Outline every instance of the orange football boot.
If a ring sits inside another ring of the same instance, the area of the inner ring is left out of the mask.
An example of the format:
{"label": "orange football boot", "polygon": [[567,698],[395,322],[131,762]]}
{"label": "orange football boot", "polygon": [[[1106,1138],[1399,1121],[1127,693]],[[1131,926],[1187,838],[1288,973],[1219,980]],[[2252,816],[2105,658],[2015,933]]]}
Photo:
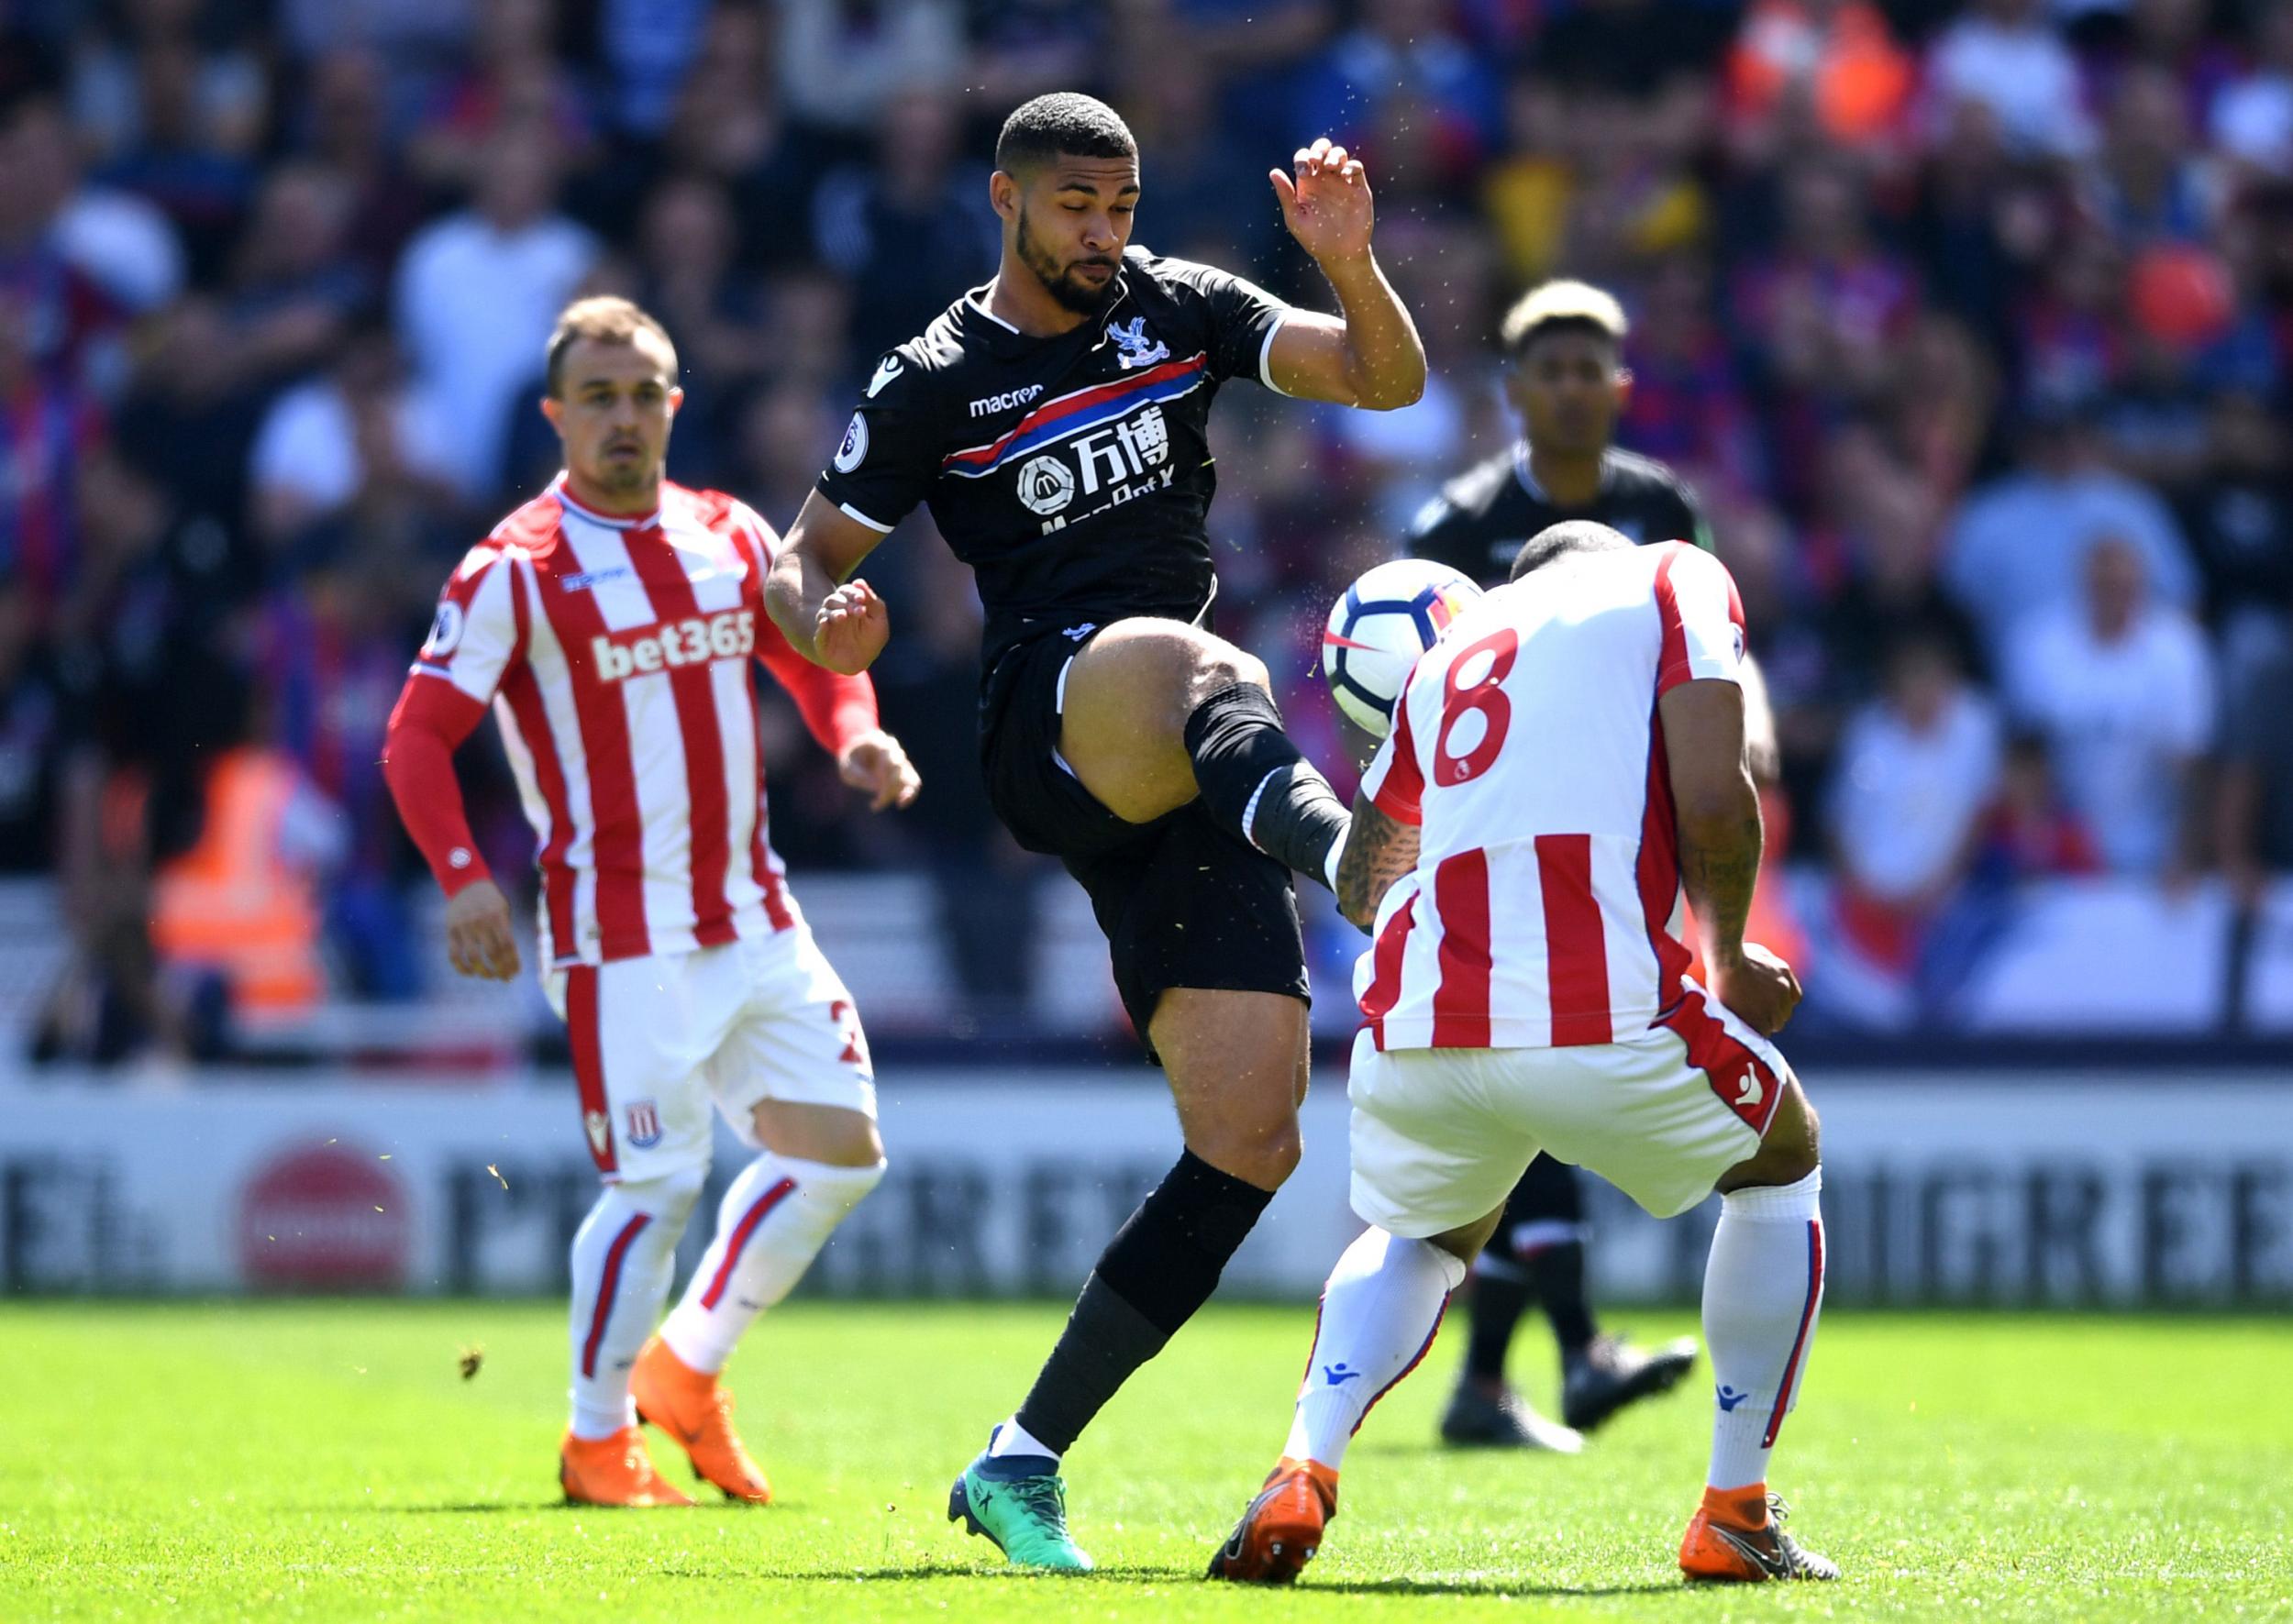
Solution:
{"label": "orange football boot", "polygon": [[1272,1585],[1291,1583],[1318,1550],[1326,1522],[1336,1513],[1337,1473],[1324,1465],[1283,1456],[1221,1550],[1213,1557],[1207,1577]]}
{"label": "orange football boot", "polygon": [[1706,1490],[1702,1503],[1686,1530],[1678,1558],[1680,1567],[1691,1580],[1744,1583],[1792,1580],[1828,1581],[1839,1578],[1839,1568],[1827,1558],[1804,1549],[1780,1527],[1790,1513],[1782,1499],[1756,1485],[1731,1491]]}
{"label": "orange football boot", "polygon": [[767,1478],[739,1441],[732,1424],[733,1398],[714,1375],[692,1370],[657,1333],[643,1347],[631,1372],[631,1388],[641,1420],[659,1427],[686,1452],[697,1475],[721,1490],[727,1498],[758,1505],[768,1504],[772,1494]]}
{"label": "orange football boot", "polygon": [[560,1481],[566,1499],[570,1503],[611,1507],[691,1507],[694,1502],[659,1475],[648,1458],[640,1431],[633,1425],[604,1440],[585,1440],[568,1433],[561,1445]]}

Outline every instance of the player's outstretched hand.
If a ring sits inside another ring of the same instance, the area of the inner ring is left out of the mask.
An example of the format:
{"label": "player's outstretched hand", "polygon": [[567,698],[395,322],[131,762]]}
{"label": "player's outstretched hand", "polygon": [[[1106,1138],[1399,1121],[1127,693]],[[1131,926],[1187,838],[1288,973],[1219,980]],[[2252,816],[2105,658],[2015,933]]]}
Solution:
{"label": "player's outstretched hand", "polygon": [[914,801],[921,789],[920,776],[897,738],[879,728],[861,735],[847,745],[838,762],[840,775],[847,785],[871,793],[871,811],[881,812],[893,806],[904,809]]}
{"label": "player's outstretched hand", "polygon": [[1710,963],[1711,990],[1720,1002],[1761,1033],[1773,1036],[1789,1022],[1803,994],[1795,974],[1788,963],[1763,946],[1746,942],[1739,957]]}
{"label": "player's outstretched hand", "polygon": [[864,580],[856,579],[835,589],[824,600],[815,621],[815,646],[820,663],[839,674],[853,675],[866,669],[881,653],[889,639],[888,608]]}
{"label": "player's outstretched hand", "polygon": [[1357,259],[1369,251],[1374,216],[1372,198],[1362,163],[1324,137],[1293,154],[1296,179],[1278,168],[1268,172],[1288,228],[1304,249],[1319,262]]}
{"label": "player's outstretched hand", "polygon": [[449,960],[461,975],[508,981],[519,972],[520,957],[511,928],[509,907],[500,889],[490,880],[479,879],[460,891],[447,903],[446,918]]}

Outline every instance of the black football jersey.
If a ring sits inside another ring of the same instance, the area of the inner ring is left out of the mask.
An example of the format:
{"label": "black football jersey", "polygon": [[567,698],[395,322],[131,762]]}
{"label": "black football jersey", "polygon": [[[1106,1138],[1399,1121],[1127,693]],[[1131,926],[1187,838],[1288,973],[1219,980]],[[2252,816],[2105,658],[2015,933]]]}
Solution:
{"label": "black football jersey", "polygon": [[1603,455],[1601,486],[1593,503],[1578,508],[1558,505],[1537,485],[1531,473],[1527,446],[1523,443],[1478,465],[1446,485],[1413,519],[1405,545],[1410,555],[1446,563],[1488,587],[1506,581],[1520,545],[1549,525],[1567,520],[1592,520],[1616,528],[1637,544],[1682,539],[1711,551],[1711,532],[1691,489],[1660,462],[1613,447]]}
{"label": "black football jersey", "polygon": [[1205,517],[1216,484],[1205,429],[1218,384],[1238,375],[1267,382],[1266,353],[1288,306],[1252,283],[1210,267],[1129,249],[1098,315],[1068,334],[1030,337],[987,312],[983,288],[969,291],[916,337],[883,356],[818,489],[857,521],[886,531],[921,502],[957,556],[973,568],[986,615],[984,652],[987,679],[1008,650],[1039,635],[1137,615],[1200,620],[1216,591]]}

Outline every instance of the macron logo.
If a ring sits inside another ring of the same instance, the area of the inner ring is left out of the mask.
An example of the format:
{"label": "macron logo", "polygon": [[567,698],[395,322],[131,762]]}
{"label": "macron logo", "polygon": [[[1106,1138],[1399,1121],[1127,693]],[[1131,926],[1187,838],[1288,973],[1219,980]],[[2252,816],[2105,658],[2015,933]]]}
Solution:
{"label": "macron logo", "polygon": [[1323,1366],[1324,1374],[1328,1383],[1333,1386],[1341,1386],[1346,1382],[1358,1377],[1365,1373],[1348,1367],[1343,1361],[1335,1364]]}
{"label": "macron logo", "polygon": [[631,676],[749,655],[755,650],[755,611],[743,609],[660,625],[655,632],[617,641],[614,636],[593,636],[590,651],[593,671],[601,681],[620,681]]}
{"label": "macron logo", "polygon": [[969,415],[975,419],[1030,403],[1043,392],[1044,385],[1035,384],[1000,394],[972,400],[969,404]]}
{"label": "macron logo", "polygon": [[1716,1389],[1716,1400],[1723,1412],[1731,1412],[1749,1397],[1749,1393],[1737,1391],[1725,1385],[1721,1385]]}

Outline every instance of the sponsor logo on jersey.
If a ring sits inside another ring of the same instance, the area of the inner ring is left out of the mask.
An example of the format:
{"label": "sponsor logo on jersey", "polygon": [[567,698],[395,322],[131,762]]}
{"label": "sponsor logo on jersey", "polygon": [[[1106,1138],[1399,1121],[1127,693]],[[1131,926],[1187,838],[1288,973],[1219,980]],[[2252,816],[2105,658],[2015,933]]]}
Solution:
{"label": "sponsor logo on jersey", "polygon": [[903,363],[898,356],[892,355],[884,358],[878,365],[865,392],[865,398],[873,399],[881,389],[903,371]]}
{"label": "sponsor logo on jersey", "polygon": [[863,414],[856,411],[849,422],[845,435],[833,458],[833,466],[839,472],[848,473],[859,467],[866,458],[869,447],[869,430]]}
{"label": "sponsor logo on jersey", "polygon": [[648,1099],[631,1103],[626,1109],[626,1141],[633,1148],[648,1149],[659,1143],[663,1134],[655,1102]]}
{"label": "sponsor logo on jersey", "polygon": [[1118,348],[1118,363],[1126,370],[1152,365],[1168,359],[1170,354],[1166,344],[1146,335],[1144,316],[1135,316],[1125,326],[1110,323],[1106,329],[1106,336]]}
{"label": "sponsor logo on jersey", "polygon": [[991,414],[1030,403],[1043,392],[1043,384],[1033,384],[1023,388],[973,400],[969,404],[969,415],[975,418]]}
{"label": "sponsor logo on jersey", "polygon": [[756,639],[755,611],[744,608],[659,625],[637,635],[626,632],[592,637],[590,650],[593,668],[599,680],[619,681],[631,676],[747,656],[754,652]]}
{"label": "sponsor logo on jersey", "polygon": [[1136,372],[1036,403],[1014,426],[991,441],[947,454],[942,460],[943,471],[957,478],[980,479],[1051,447],[1106,427],[1148,405],[1161,406],[1192,392],[1207,381],[1207,355],[1200,353],[1181,360],[1169,360]]}
{"label": "sponsor logo on jersey", "polygon": [[1031,459],[1019,470],[1017,488],[1020,501],[1032,512],[1045,518],[1060,513],[1073,501],[1077,487],[1076,476],[1060,457],[1047,454]]}
{"label": "sponsor logo on jersey", "polygon": [[592,589],[598,585],[627,576],[631,572],[626,566],[616,566],[604,569],[559,577],[560,591],[567,593]]}
{"label": "sponsor logo on jersey", "polygon": [[[1100,507],[1113,506],[1170,481],[1169,425],[1160,405],[1149,405],[1142,412],[1070,440],[1058,453],[1047,453],[1030,459],[1019,471],[1019,498],[1029,510],[1047,519],[1063,513],[1079,494],[1089,498],[1107,490],[1111,498]],[[1163,477],[1137,488],[1126,483],[1160,469]],[[1076,461],[1071,467],[1066,458],[1070,451]]]}

